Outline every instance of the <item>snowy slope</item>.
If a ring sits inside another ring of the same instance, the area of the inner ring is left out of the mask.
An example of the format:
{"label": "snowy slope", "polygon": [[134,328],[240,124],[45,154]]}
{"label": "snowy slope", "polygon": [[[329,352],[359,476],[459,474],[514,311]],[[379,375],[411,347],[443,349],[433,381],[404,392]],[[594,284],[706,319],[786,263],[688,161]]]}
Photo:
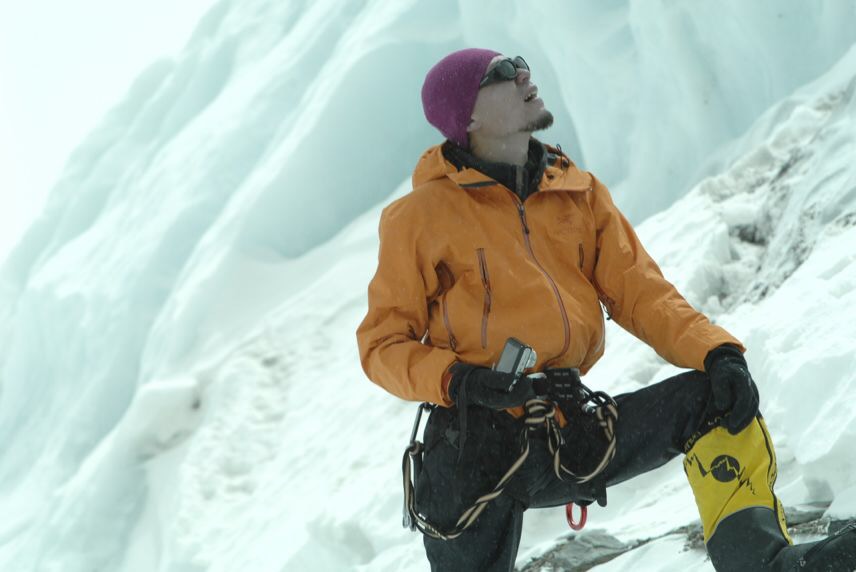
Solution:
{"label": "snowy slope", "polygon": [[[771,108],[744,137],[732,146],[733,161],[723,173],[705,180],[667,210],[647,220],[637,230],[665,272],[696,306],[740,338],[748,347],[747,359],[761,394],[761,406],[777,448],[779,471],[777,492],[788,509],[814,502],[831,503],[826,515],[835,518],[856,518],[856,455],[852,446],[856,435],[856,411],[847,405],[856,388],[856,165],[856,52],[854,48],[827,75]],[[659,536],[697,519],[690,491],[678,459],[657,472],[611,489],[609,507],[596,510],[590,526],[601,527],[626,543]],[[606,359],[589,374],[589,383],[616,392],[647,384],[677,372],[623,331],[612,328]],[[674,536],[633,551],[595,570],[631,569],[648,570],[712,570],[702,551],[685,551],[686,538]],[[522,557],[537,555],[544,545]]]}
{"label": "snowy slope", "polygon": [[[474,43],[525,55],[544,80],[535,78],[558,120],[547,141],[561,140],[629,206],[644,195],[647,209],[670,203],[705,171],[717,172],[671,209],[645,223],[640,232],[683,292],[745,340],[781,459],[781,493],[786,503],[833,499],[833,511],[855,513],[851,455],[843,448],[855,425],[839,399],[853,384],[852,258],[853,154],[852,52],[831,75],[771,109],[744,138],[735,141],[762,111],[826,69],[855,39],[853,2],[822,2],[823,10],[807,11],[801,3],[722,3],[722,44],[680,31],[712,17],[662,1],[643,13],[637,2],[611,4],[597,11],[583,3],[510,4],[502,13],[486,2],[266,3],[222,0],[202,21],[180,60],[153,64],[72,157],[41,218],[10,257],[0,275],[0,521],[0,569],[123,570],[424,570],[419,539],[400,528],[399,462],[415,409],[369,384],[359,368],[353,332],[365,312],[365,289],[376,264],[378,215],[382,206],[408,190],[407,177],[421,150],[439,139],[422,121],[417,92],[426,68],[446,51]],[[611,494],[609,508],[592,515],[594,523],[627,540],[678,526],[696,518],[682,473],[674,465]],[[613,391],[635,388],[671,373],[645,347],[614,330],[607,358],[590,375],[591,384]],[[550,545],[565,531],[559,514],[546,510],[528,517],[520,561]],[[824,42],[812,51],[788,52],[796,28],[823,31]],[[704,75],[718,106],[690,112],[684,102],[696,96],[697,74]],[[662,73],[691,82],[684,90],[666,89]],[[670,167],[650,171],[662,148]],[[663,511],[639,511],[666,499]]]}

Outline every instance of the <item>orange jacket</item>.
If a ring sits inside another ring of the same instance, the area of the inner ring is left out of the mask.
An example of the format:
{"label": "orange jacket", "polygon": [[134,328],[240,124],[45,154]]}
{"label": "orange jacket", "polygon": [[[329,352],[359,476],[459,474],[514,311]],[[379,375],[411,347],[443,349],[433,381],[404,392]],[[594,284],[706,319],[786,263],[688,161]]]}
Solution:
{"label": "orange jacket", "polygon": [[[581,171],[557,149],[546,146],[552,160],[545,170],[538,190],[523,202],[509,189],[471,167],[459,171],[444,158],[439,145],[424,152],[413,174],[413,191],[388,205],[381,214],[378,268],[368,288],[369,311],[356,331],[362,367],[371,380],[403,399],[452,405],[447,395],[448,369],[456,360],[491,367],[510,335],[535,348],[537,356],[534,372],[549,367],[578,367],[584,375],[604,352],[604,322],[600,302],[615,321],[675,366],[704,370],[703,361],[708,351],[723,343],[743,344],[691,307],[662,274],[612,200],[608,189],[590,173]],[[517,416],[523,409],[511,410]]]}

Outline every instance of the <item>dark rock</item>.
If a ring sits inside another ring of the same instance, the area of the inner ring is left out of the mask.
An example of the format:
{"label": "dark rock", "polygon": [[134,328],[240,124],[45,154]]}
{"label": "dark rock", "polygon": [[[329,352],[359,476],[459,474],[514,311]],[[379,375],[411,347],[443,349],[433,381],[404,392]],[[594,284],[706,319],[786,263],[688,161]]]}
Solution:
{"label": "dark rock", "polygon": [[544,555],[521,568],[521,572],[534,572],[539,571],[564,572],[588,570],[597,565],[607,562],[639,545],[640,543],[625,544],[613,536],[601,530],[593,530],[570,536],[566,542],[553,549]]}

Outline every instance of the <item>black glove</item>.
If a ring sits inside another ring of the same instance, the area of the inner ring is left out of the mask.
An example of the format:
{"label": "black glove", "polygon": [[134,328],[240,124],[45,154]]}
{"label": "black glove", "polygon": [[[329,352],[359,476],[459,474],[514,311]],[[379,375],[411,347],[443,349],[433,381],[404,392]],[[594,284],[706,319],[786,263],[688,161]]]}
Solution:
{"label": "black glove", "polygon": [[718,412],[725,415],[721,424],[732,434],[736,434],[749,425],[758,413],[759,397],[757,388],[748,370],[747,364],[739,348],[731,344],[725,344],[710,351],[704,361],[705,369],[711,381],[713,403]]}
{"label": "black glove", "polygon": [[464,407],[468,404],[476,404],[493,409],[500,410],[523,405],[526,401],[534,397],[531,381],[523,375],[516,378],[513,374],[500,372],[481,366],[464,363],[455,363],[450,370],[452,374],[448,389],[449,397],[460,407]]}

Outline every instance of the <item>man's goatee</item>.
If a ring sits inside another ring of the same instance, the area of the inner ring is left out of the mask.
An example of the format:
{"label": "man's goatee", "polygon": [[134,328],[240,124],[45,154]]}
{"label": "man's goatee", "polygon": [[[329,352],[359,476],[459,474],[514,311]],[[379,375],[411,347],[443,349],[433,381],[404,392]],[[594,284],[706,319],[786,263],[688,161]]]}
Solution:
{"label": "man's goatee", "polygon": [[549,128],[553,124],[554,118],[551,112],[545,110],[545,111],[534,120],[522,129],[520,130],[523,132],[533,132]]}

